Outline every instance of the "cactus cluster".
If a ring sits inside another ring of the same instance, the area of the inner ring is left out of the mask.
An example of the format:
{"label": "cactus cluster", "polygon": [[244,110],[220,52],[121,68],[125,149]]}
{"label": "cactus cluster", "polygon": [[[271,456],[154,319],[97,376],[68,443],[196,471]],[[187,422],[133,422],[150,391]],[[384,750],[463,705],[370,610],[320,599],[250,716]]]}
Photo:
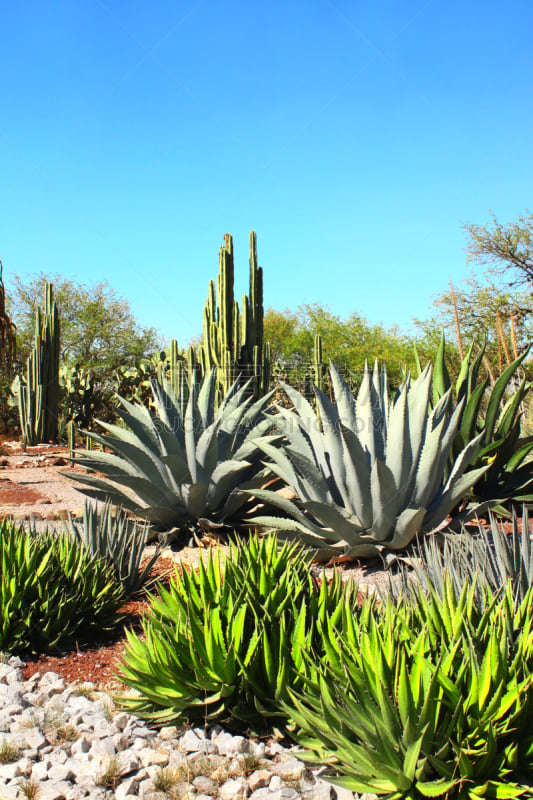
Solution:
{"label": "cactus cluster", "polygon": [[59,354],[60,326],[57,308],[53,296],[53,285],[47,282],[45,296],[45,314],[38,308],[36,313],[34,342],[32,351],[27,360],[26,380],[17,377],[14,388],[17,399],[23,441],[25,445],[32,445],[42,442],[54,441],[57,437],[58,421],[59,375]]}
{"label": "cactus cluster", "polygon": [[251,231],[249,241],[250,279],[248,295],[243,295],[241,311],[238,301],[234,299],[234,269],[233,240],[231,234],[225,234],[224,243],[219,252],[219,271],[216,287],[213,279],[209,283],[209,290],[203,314],[203,340],[199,350],[199,360],[203,376],[209,374],[214,367],[217,371],[218,392],[220,397],[224,397],[229,388],[240,375],[246,378],[253,377],[254,397],[260,397],[268,391],[270,379],[270,345],[263,343],[263,271],[257,264],[257,240],[255,231]]}

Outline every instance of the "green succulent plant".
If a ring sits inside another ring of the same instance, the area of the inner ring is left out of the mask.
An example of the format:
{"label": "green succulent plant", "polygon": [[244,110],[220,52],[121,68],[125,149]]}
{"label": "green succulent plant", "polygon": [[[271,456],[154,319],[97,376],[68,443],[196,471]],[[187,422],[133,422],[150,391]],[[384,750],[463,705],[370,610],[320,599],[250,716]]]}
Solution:
{"label": "green succulent plant", "polygon": [[319,622],[327,617],[332,625],[344,606],[355,608],[356,594],[345,591],[338,577],[330,587],[325,580],[319,590],[310,573],[309,555],[295,543],[279,546],[276,536],[252,537],[233,545],[224,564],[210,551],[207,567],[201,559],[198,573],[177,570],[168,590],[162,589],[144,619],[142,636],[130,632],[119,678],[138,693],[122,698],[123,705],[132,712],[163,724],[173,720],[219,721],[233,728],[250,727],[263,730],[272,716],[282,725],[286,718],[279,704],[288,698],[288,687],[300,687],[305,653],[320,649]]}
{"label": "green succulent plant", "polygon": [[149,527],[138,525],[136,521],[131,522],[121,508],[115,510],[108,500],[101,511],[86,501],[84,505],[83,519],[79,522],[73,519],[70,514],[65,527],[67,532],[85,546],[91,555],[104,560],[112,567],[116,578],[120,583],[127,597],[151,585],[150,573],[161,552],[159,545],[143,567],[141,567],[142,556],[148,539]]}
{"label": "green succulent plant", "polygon": [[235,524],[243,518],[251,497],[244,491],[262,485],[268,471],[261,463],[262,454],[254,440],[268,432],[273,423],[262,415],[271,395],[266,395],[254,403],[248,392],[249,382],[240,387],[235,382],[215,412],[215,391],[216,377],[214,371],[202,378],[199,386],[193,376],[188,398],[175,394],[169,382],[163,377],[161,382],[151,381],[155,413],[120,398],[119,414],[126,427],[99,422],[108,435],[89,434],[91,439],[112,452],[76,451],[76,464],[103,475],[71,473],[69,477],[83,484],[82,490],[90,497],[109,501],[149,521],[160,530],[175,529],[193,531],[199,526],[204,529],[217,529],[227,524]]}
{"label": "green succulent plant", "polygon": [[122,587],[114,579],[113,573],[104,561],[89,554],[84,546],[67,535],[54,532],[41,534],[23,527],[18,528],[4,519],[0,524],[0,651],[26,651],[41,652],[92,638],[112,629],[120,620],[119,608],[123,601]]}
{"label": "green succulent plant", "polygon": [[[519,379],[520,368],[528,354],[529,349],[522,353],[504,369],[490,389],[488,377],[481,379],[480,374],[485,348],[481,348],[477,356],[473,358],[473,345],[471,345],[462,362],[454,389],[458,401],[465,400],[453,449],[454,456],[475,436],[482,434],[472,460],[473,469],[488,463],[489,467],[475,485],[472,497],[480,502],[489,500],[503,503],[510,499],[527,502],[533,501],[533,466],[528,458],[533,450],[533,438],[521,436],[521,423],[523,403],[532,385],[525,377]],[[433,398],[435,403],[453,387],[446,364],[445,340],[443,335],[436,355],[433,388]]]}
{"label": "green succulent plant", "polygon": [[338,775],[329,780],[352,791],[374,793],[389,800],[419,800],[426,797],[456,799],[532,797],[533,785],[533,732],[529,721],[533,702],[531,589],[519,609],[515,610],[512,592],[487,593],[485,609],[477,608],[474,586],[465,586],[458,596],[448,578],[442,595],[417,589],[400,603],[366,601],[360,615],[344,614],[341,626],[323,629],[326,656],[316,676],[305,676],[303,690],[290,690],[291,700],[284,708],[299,728],[294,738],[309,751],[300,757],[311,762],[329,765]]}
{"label": "green succulent plant", "polygon": [[418,533],[432,530],[441,524],[449,513],[471,490],[472,485],[487,471],[487,465],[464,474],[481,440],[481,434],[466,443],[446,481],[444,475],[463,409],[463,401],[454,409],[449,390],[428,414],[432,375],[430,366],[414,381],[407,377],[390,404],[388,398],[386,372],[375,367],[373,375],[367,365],[356,401],[333,363],[329,369],[336,404],[315,387],[320,422],[309,402],[288,385],[282,384],[294,407],[294,411],[277,406],[276,425],[285,438],[279,447],[274,447],[266,438],[258,443],[268,458],[268,467],[294,491],[297,499],[291,500],[271,490],[256,490],[255,496],[280,510],[284,516],[255,516],[257,525],[278,529],[281,535],[298,536],[304,544],[314,549],[319,560],[341,555],[366,557],[404,549]]}

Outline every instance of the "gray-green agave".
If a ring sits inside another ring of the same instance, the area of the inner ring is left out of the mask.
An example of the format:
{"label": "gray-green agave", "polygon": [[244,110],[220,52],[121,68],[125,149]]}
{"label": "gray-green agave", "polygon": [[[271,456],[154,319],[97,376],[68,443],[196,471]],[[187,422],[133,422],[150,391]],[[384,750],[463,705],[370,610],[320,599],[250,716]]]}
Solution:
{"label": "gray-green agave", "polygon": [[121,584],[126,596],[134,594],[143,589],[147,590],[155,581],[150,580],[150,573],[160,554],[160,546],[157,547],[154,553],[141,568],[144,550],[147,543],[149,529],[148,525],[137,525],[137,521],[130,521],[122,509],[114,509],[110,502],[106,501],[103,509],[99,510],[88,502],[84,504],[83,520],[79,522],[74,520],[70,514],[65,526],[67,533],[84,544],[90,555],[104,560],[112,567],[116,578]]}
{"label": "gray-green agave", "polygon": [[488,467],[484,467],[464,474],[479,443],[479,436],[468,442],[457,458],[447,480],[443,476],[461,417],[462,403],[453,408],[451,393],[447,392],[428,415],[432,373],[430,364],[414,382],[407,377],[390,404],[388,397],[386,372],[375,367],[373,375],[367,365],[356,401],[336,367],[331,363],[330,372],[336,404],[315,387],[319,418],[304,397],[288,385],[282,384],[294,407],[294,411],[279,407],[275,422],[285,438],[280,448],[273,447],[266,438],[258,443],[270,460],[268,466],[295,492],[297,499],[292,501],[273,491],[255,491],[256,497],[277,507],[286,517],[260,516],[253,520],[262,526],[274,528],[288,536],[297,535],[303,543],[315,549],[319,559],[342,555],[371,557],[387,550],[404,549],[418,533],[434,529],[441,523]]}
{"label": "gray-green agave", "polygon": [[96,499],[107,500],[149,521],[159,530],[192,529],[198,524],[205,529],[231,523],[242,516],[251,496],[244,491],[263,485],[267,471],[261,463],[262,453],[253,440],[266,434],[273,422],[262,415],[270,399],[271,393],[254,402],[249,392],[250,381],[239,387],[237,380],[215,411],[216,376],[214,372],[202,377],[199,386],[193,378],[187,402],[181,393],[177,397],[167,379],[152,381],[155,415],[143,407],[119,398],[122,407],[117,409],[126,427],[99,422],[108,435],[89,434],[90,438],[112,452],[88,451],[76,452],[76,464],[105,476],[90,474],[70,474],[71,478],[83,484],[84,493]]}

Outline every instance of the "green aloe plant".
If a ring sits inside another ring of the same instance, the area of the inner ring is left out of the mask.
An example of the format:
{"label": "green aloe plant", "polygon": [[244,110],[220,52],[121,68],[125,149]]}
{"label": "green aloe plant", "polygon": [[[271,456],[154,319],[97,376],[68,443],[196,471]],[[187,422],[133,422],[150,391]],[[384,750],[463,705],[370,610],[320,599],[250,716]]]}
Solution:
{"label": "green aloe plant", "polygon": [[116,578],[120,583],[126,596],[130,596],[151,584],[150,573],[160,554],[160,546],[141,568],[141,561],[148,537],[149,527],[137,525],[136,521],[131,522],[121,508],[116,511],[108,500],[101,511],[86,501],[82,522],[74,521],[70,514],[65,529],[72,537],[82,542],[91,555],[103,559],[112,567]]}
{"label": "green aloe plant", "polygon": [[345,590],[339,578],[331,586],[324,580],[319,590],[310,573],[309,555],[294,543],[280,547],[276,536],[261,537],[253,536],[232,546],[227,560],[222,564],[219,556],[210,552],[207,565],[201,560],[198,572],[177,571],[168,590],[162,589],[144,619],[142,635],[130,633],[119,675],[121,680],[138,692],[120,699],[127,709],[161,724],[174,720],[218,721],[234,728],[250,727],[260,730],[272,716],[281,724],[287,719],[279,704],[288,698],[288,687],[300,688],[305,654],[320,649],[319,621],[334,623],[346,606],[356,612],[356,594]]}
{"label": "green aloe plant", "polygon": [[121,406],[117,409],[125,427],[99,422],[108,435],[87,434],[109,452],[76,451],[76,465],[104,475],[71,473],[69,477],[85,485],[81,488],[88,496],[112,502],[151,522],[160,530],[176,529],[194,531],[199,526],[204,529],[216,529],[242,519],[250,499],[245,490],[261,486],[268,471],[261,464],[261,453],[254,440],[267,432],[273,423],[262,415],[271,395],[267,395],[254,402],[248,391],[249,382],[240,387],[234,383],[215,412],[216,375],[213,371],[198,384],[193,376],[188,396],[176,395],[167,379],[152,382],[155,413],[119,398]]}
{"label": "green aloe plant", "polygon": [[84,546],[67,535],[50,532],[43,534],[17,527],[4,519],[0,524],[0,651],[25,651],[41,652],[92,638],[113,629],[120,620],[119,608],[123,601],[122,586],[115,581],[111,570],[103,560],[89,554]]}
{"label": "green aloe plant", "polygon": [[515,611],[512,592],[487,593],[485,608],[477,608],[474,586],[465,586],[458,596],[448,578],[442,596],[414,589],[415,596],[403,598],[402,604],[367,602],[360,615],[344,614],[341,627],[323,629],[326,656],[317,674],[305,677],[302,691],[290,690],[291,700],[285,709],[299,729],[295,737],[308,751],[303,760],[330,765],[338,774],[331,781],[355,792],[371,792],[390,800],[419,800],[426,797],[456,799],[532,797],[533,786],[533,733],[529,722],[533,705],[531,589],[520,608]]}
{"label": "green aloe plant", "polygon": [[[510,499],[526,502],[533,501],[533,467],[528,457],[533,450],[533,438],[521,436],[521,423],[523,403],[532,385],[525,377],[518,379],[520,368],[528,354],[529,348],[507,366],[490,389],[488,376],[481,380],[480,371],[485,351],[484,346],[474,358],[472,344],[463,359],[454,389],[458,401],[465,400],[453,450],[456,455],[475,435],[482,434],[472,461],[473,469],[487,463],[490,467],[475,485],[473,496],[477,501],[496,500],[502,503]],[[435,359],[433,390],[433,399],[435,403],[453,387],[446,363],[445,339],[443,334]]]}
{"label": "green aloe plant", "polygon": [[482,433],[466,443],[446,481],[444,473],[463,409],[463,401],[454,408],[449,390],[428,415],[432,373],[430,366],[413,382],[408,376],[389,404],[385,369],[380,373],[376,365],[373,375],[367,365],[356,401],[333,363],[329,369],[336,404],[315,387],[320,422],[311,406],[298,392],[283,384],[295,410],[278,407],[275,422],[286,438],[278,449],[265,438],[258,443],[268,458],[268,467],[294,491],[297,499],[291,500],[269,490],[255,491],[256,497],[278,508],[284,516],[258,516],[253,520],[261,526],[276,528],[284,535],[297,536],[322,559],[340,555],[371,556],[404,549],[416,535],[438,527],[488,468],[484,466],[464,474],[479,443]]}

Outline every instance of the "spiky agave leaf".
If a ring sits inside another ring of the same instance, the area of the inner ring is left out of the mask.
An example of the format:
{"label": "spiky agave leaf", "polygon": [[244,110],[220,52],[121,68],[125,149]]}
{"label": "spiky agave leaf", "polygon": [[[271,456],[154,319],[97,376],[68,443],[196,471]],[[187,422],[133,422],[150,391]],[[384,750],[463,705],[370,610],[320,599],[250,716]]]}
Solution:
{"label": "spiky agave leaf", "polygon": [[283,536],[297,535],[323,558],[338,555],[367,556],[405,548],[417,534],[439,525],[488,467],[466,472],[481,437],[466,442],[446,480],[446,466],[461,419],[462,403],[454,408],[449,389],[428,414],[432,377],[430,364],[413,382],[408,375],[391,403],[387,398],[385,375],[371,374],[367,364],[361,389],[355,402],[338,369],[331,363],[330,370],[335,403],[315,387],[320,423],[309,405],[297,392],[284,386],[295,410],[278,409],[276,425],[285,438],[280,447],[274,447],[265,438],[256,442],[268,459],[267,466],[291,487],[297,498],[292,502],[271,491],[256,492],[256,497],[278,509],[284,516],[257,516],[253,522],[270,528],[277,527]]}
{"label": "spiky agave leaf", "polygon": [[250,497],[244,489],[253,489],[264,481],[267,471],[261,463],[262,454],[252,440],[265,434],[273,425],[262,415],[273,393],[254,401],[249,392],[250,381],[241,386],[236,382],[227,393],[219,408],[215,410],[215,371],[198,383],[194,380],[189,388],[188,401],[184,405],[164,376],[160,382],[152,381],[155,415],[144,407],[119,398],[121,405],[118,411],[126,427],[100,423],[107,435],[89,433],[90,438],[103,446],[104,451],[83,450],[76,453],[76,464],[91,471],[83,475],[70,473],[69,477],[83,485],[81,490],[91,497],[109,501],[149,521],[160,530],[188,528],[195,525],[198,519],[218,525],[238,519]]}

